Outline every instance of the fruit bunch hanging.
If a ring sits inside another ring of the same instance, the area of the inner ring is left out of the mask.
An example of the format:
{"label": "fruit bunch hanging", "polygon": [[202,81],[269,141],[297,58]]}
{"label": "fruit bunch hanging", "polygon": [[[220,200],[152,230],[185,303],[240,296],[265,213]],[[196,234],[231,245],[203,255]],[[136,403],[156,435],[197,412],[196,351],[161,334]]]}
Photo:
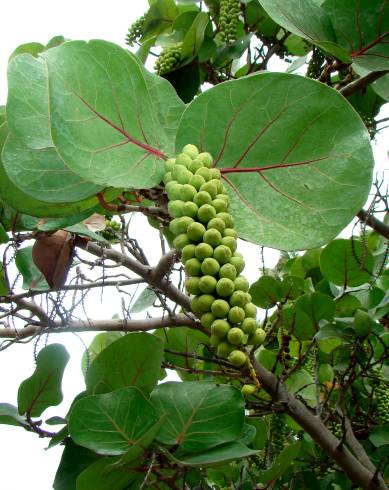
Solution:
{"label": "fruit bunch hanging", "polygon": [[219,24],[220,34],[223,41],[228,44],[234,42],[236,39],[236,31],[238,22],[238,18],[240,10],[240,4],[238,0],[220,0],[220,11]]}
{"label": "fruit bunch hanging", "polygon": [[145,26],[146,17],[147,16],[143,15],[132,24],[128,30],[128,32],[126,36],[126,44],[132,47],[135,42],[140,38],[141,38],[143,34],[144,24]]}
{"label": "fruit bunch hanging", "polygon": [[200,153],[196,146],[188,144],[177,157],[166,160],[166,173],[164,177],[165,189],[169,199],[168,210],[172,218],[169,228],[175,237],[174,242],[175,248],[181,251],[181,257],[187,277],[185,284],[186,290],[191,296],[191,309],[200,319],[203,326],[211,330],[210,342],[219,356],[226,358],[237,367],[243,366],[248,359],[243,348],[247,345],[258,345],[264,342],[266,332],[256,324],[257,308],[251,301],[248,280],[241,274],[245,266],[242,255],[237,252],[237,233],[234,227],[234,221],[229,211],[229,197],[222,183],[220,171],[213,166],[213,157],[207,152]]}
{"label": "fruit bunch hanging", "polygon": [[175,47],[171,47],[163,49],[156,61],[154,68],[157,73],[161,75],[168,73],[174,69],[180,62],[181,58],[181,47],[177,46]]}

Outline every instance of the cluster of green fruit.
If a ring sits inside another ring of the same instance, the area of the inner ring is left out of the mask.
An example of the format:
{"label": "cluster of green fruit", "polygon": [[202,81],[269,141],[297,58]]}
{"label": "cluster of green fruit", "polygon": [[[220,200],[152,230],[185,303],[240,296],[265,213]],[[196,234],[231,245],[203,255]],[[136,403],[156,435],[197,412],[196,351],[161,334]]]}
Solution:
{"label": "cluster of green fruit", "polygon": [[161,75],[168,73],[174,69],[181,61],[181,47],[172,47],[163,49],[156,61],[154,68],[157,73]]}
{"label": "cluster of green fruit", "polygon": [[237,233],[234,227],[233,217],[228,212],[229,198],[221,180],[220,170],[212,167],[213,159],[209,153],[200,153],[195,145],[186,145],[177,157],[166,160],[166,173],[164,177],[165,189],[169,199],[168,210],[173,219],[168,227],[175,237],[174,242],[175,248],[181,251],[181,258],[188,276],[185,285],[187,291],[191,296],[191,310],[199,317],[203,326],[211,330],[210,342],[220,356],[227,359],[238,368],[247,362],[244,345],[259,345],[263,343],[266,335],[264,329],[258,328],[256,306],[252,303],[247,279],[241,273],[245,266],[242,255],[237,252]]}
{"label": "cluster of green fruit", "polygon": [[376,411],[378,422],[383,425],[389,425],[389,388],[381,374],[380,376],[380,380],[375,390],[376,406]]}
{"label": "cluster of green fruit", "polygon": [[219,24],[220,34],[223,41],[228,44],[234,42],[236,39],[236,32],[238,20],[238,16],[240,11],[240,5],[239,0],[220,0],[220,11]]}
{"label": "cluster of green fruit", "polygon": [[132,47],[134,43],[135,42],[142,36],[146,18],[144,14],[132,24],[128,30],[128,32],[126,36],[126,44]]}
{"label": "cluster of green fruit", "polygon": [[105,222],[105,229],[100,232],[103,237],[104,238],[108,241],[116,241],[118,232],[121,230],[121,224],[118,222],[114,220],[106,219]]}

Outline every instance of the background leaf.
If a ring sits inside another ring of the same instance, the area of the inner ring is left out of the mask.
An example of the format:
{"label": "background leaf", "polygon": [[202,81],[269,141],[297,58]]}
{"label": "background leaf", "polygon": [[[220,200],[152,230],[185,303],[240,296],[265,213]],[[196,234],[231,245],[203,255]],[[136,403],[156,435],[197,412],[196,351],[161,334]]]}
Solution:
{"label": "background leaf", "polygon": [[25,247],[18,250],[15,259],[15,263],[19,271],[23,277],[23,289],[32,290],[37,290],[46,291],[50,289],[50,288],[43,275],[39,269],[35,265],[32,258],[32,246],[28,246],[30,247]]}
{"label": "background leaf", "polygon": [[36,361],[36,368],[32,376],[21,383],[18,392],[18,406],[19,414],[26,414],[32,417],[39,417],[47,407],[58,405],[62,400],[61,384],[63,373],[69,359],[69,355],[64,347],[60,344],[51,344],[41,350],[38,355]]}

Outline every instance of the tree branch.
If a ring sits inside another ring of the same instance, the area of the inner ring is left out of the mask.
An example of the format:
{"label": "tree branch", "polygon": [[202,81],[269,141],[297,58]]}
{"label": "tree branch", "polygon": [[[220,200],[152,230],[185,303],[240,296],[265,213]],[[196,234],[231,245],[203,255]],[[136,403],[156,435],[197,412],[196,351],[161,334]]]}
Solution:
{"label": "tree branch", "polygon": [[253,358],[251,361],[262,386],[267,393],[276,401],[284,404],[288,413],[315,441],[344,471],[351,480],[364,489],[369,490],[377,489],[382,490],[387,490],[387,486],[383,483],[375,478],[375,474],[358,461],[345,445],[341,445],[339,440],[327,429],[320,418],[312,414],[306,406],[285,389],[283,385],[277,377],[266,369]]}
{"label": "tree branch", "polygon": [[38,325],[30,325],[22,329],[8,328],[0,329],[0,338],[9,338],[19,340],[45,333],[58,333],[106,331],[139,332],[144,332],[161,328],[171,327],[172,328],[186,326],[193,329],[201,331],[207,335],[208,333],[199,322],[185,315],[177,315],[172,317],[153,318],[138,320],[97,320],[71,321],[64,325],[60,322],[52,322],[48,325],[36,324]]}
{"label": "tree branch", "polygon": [[190,311],[190,298],[179,289],[172,284],[168,278],[164,277],[160,278],[159,275],[155,276],[155,272],[157,269],[143,264],[111,248],[104,248],[99,245],[78,237],[76,244],[79,247],[98,257],[111,260],[119,264],[132,271],[142,278],[151,286],[162,291],[171,300],[186,310]]}
{"label": "tree branch", "polygon": [[388,226],[371,215],[366,211],[362,209],[357,213],[357,217],[363,222],[365,223],[381,235],[386,238],[389,239],[389,226]]}
{"label": "tree branch", "polygon": [[359,91],[363,89],[375,81],[388,73],[389,73],[388,69],[387,71],[380,71],[372,72],[365,76],[361,77],[347,85],[340,90],[339,91],[344,97],[348,97]]}

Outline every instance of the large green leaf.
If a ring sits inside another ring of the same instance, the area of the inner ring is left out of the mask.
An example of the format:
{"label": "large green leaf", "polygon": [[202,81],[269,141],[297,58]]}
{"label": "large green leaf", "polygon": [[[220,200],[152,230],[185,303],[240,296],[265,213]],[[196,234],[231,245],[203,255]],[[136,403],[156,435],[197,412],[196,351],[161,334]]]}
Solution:
{"label": "large green leaf", "polygon": [[22,427],[28,430],[32,429],[26,422],[24,418],[20,416],[16,407],[10,404],[6,403],[0,403],[0,424],[17,426]]}
{"label": "large green leaf", "polygon": [[166,423],[162,427],[157,439],[164,444],[171,446],[178,445],[181,451],[190,452],[200,452],[221,444],[233,441],[238,438],[242,430],[244,422],[244,401],[240,391],[231,386],[196,381],[179,383],[169,382],[160,385],[151,393],[151,400],[160,415],[167,413]]}
{"label": "large green leaf", "polygon": [[138,388],[132,387],[125,387],[109,393],[88,396],[81,399],[74,404],[69,417],[69,434],[77,444],[88,448],[100,454],[107,455],[122,455],[146,432],[159,421],[155,409]]}
{"label": "large green leaf", "polygon": [[86,385],[89,393],[104,393],[112,391],[122,387],[132,386],[136,386],[145,393],[150,393],[156,385],[158,381],[163,354],[163,345],[162,341],[153,335],[145,333],[131,333],[124,336],[112,343],[101,352],[93,361],[86,375]]}
{"label": "large green leaf", "polygon": [[369,250],[363,246],[361,242],[355,239],[350,240],[342,239],[337,239],[329,243],[323,250],[320,257],[320,266],[323,276],[329,281],[339,286],[348,286],[352,287],[359,286],[372,280],[372,272],[374,263],[374,259]]}
{"label": "large green leaf", "polygon": [[208,14],[204,12],[199,12],[190,28],[188,30],[184,38],[181,50],[181,55],[183,59],[192,57],[196,55],[201,47],[203,42],[206,28],[208,24],[209,20]]}
{"label": "large green leaf", "polygon": [[81,361],[81,369],[85,377],[88,368],[97,356],[109,345],[123,336],[123,332],[117,332],[103,332],[96,335],[88,347],[87,351],[83,355]]}
{"label": "large green leaf", "polygon": [[163,157],[171,146],[171,142],[155,111],[152,98],[137,59],[127,51],[109,42],[95,40],[88,43],[81,41],[69,42],[42,54],[48,66],[51,116],[51,131],[54,143],[60,156],[71,170],[87,180],[103,186],[132,187],[147,188],[159,183],[164,172]]}
{"label": "large green leaf", "polygon": [[139,465],[141,461],[135,462],[125,468],[115,468],[114,464],[118,461],[118,457],[105,457],[96,461],[79,474],[76,485],[76,490],[121,490],[128,489],[130,485],[140,482],[144,479],[145,476],[135,471],[131,471],[131,468]]}
{"label": "large green leaf", "polygon": [[177,462],[185,466],[196,467],[201,467],[212,466],[217,464],[226,463],[230,461],[239,460],[252,456],[258,453],[258,451],[249,448],[241,442],[237,441],[233,441],[225,444],[219,445],[203,452],[192,454],[186,454],[174,459]]}
{"label": "large green leaf", "polygon": [[39,417],[47,407],[58,405],[62,400],[61,384],[63,373],[69,359],[69,355],[64,347],[60,344],[51,344],[41,350],[37,357],[36,364],[36,368],[32,376],[21,383],[18,392],[18,406],[19,414],[26,414],[32,417]]}
{"label": "large green leaf", "polygon": [[76,445],[69,437],[66,442],[59,466],[56,473],[53,485],[53,490],[76,490],[76,481],[78,476],[83,470],[87,468],[99,458],[97,454],[84,447]]}
{"label": "large green leaf", "polygon": [[365,202],[370,188],[372,168],[374,163],[368,134],[361,120],[349,104],[339,93],[323,84],[297,75],[274,73],[262,73],[216,86],[202,94],[188,106],[182,117],[176,140],[177,151],[188,142],[199,145],[202,150],[211,152],[215,158],[215,166],[220,169],[232,201],[231,208],[239,235],[250,241],[272,247],[290,250],[311,248],[327,242],[341,231]]}
{"label": "large green leaf", "polygon": [[8,138],[2,156],[4,167],[9,177],[21,190],[35,198],[50,202],[72,202],[84,199],[100,192],[102,187],[89,182],[72,172],[64,163],[55,150],[50,131],[48,76],[46,64],[42,58],[37,59],[27,54],[22,54],[12,59],[8,67],[8,84],[7,121],[11,134]]}
{"label": "large green leaf", "polygon": [[352,58],[354,63],[364,68],[371,70],[389,70],[389,10],[387,0],[327,0],[322,3],[321,7],[328,15],[332,23],[338,43],[341,46],[349,53]]}

